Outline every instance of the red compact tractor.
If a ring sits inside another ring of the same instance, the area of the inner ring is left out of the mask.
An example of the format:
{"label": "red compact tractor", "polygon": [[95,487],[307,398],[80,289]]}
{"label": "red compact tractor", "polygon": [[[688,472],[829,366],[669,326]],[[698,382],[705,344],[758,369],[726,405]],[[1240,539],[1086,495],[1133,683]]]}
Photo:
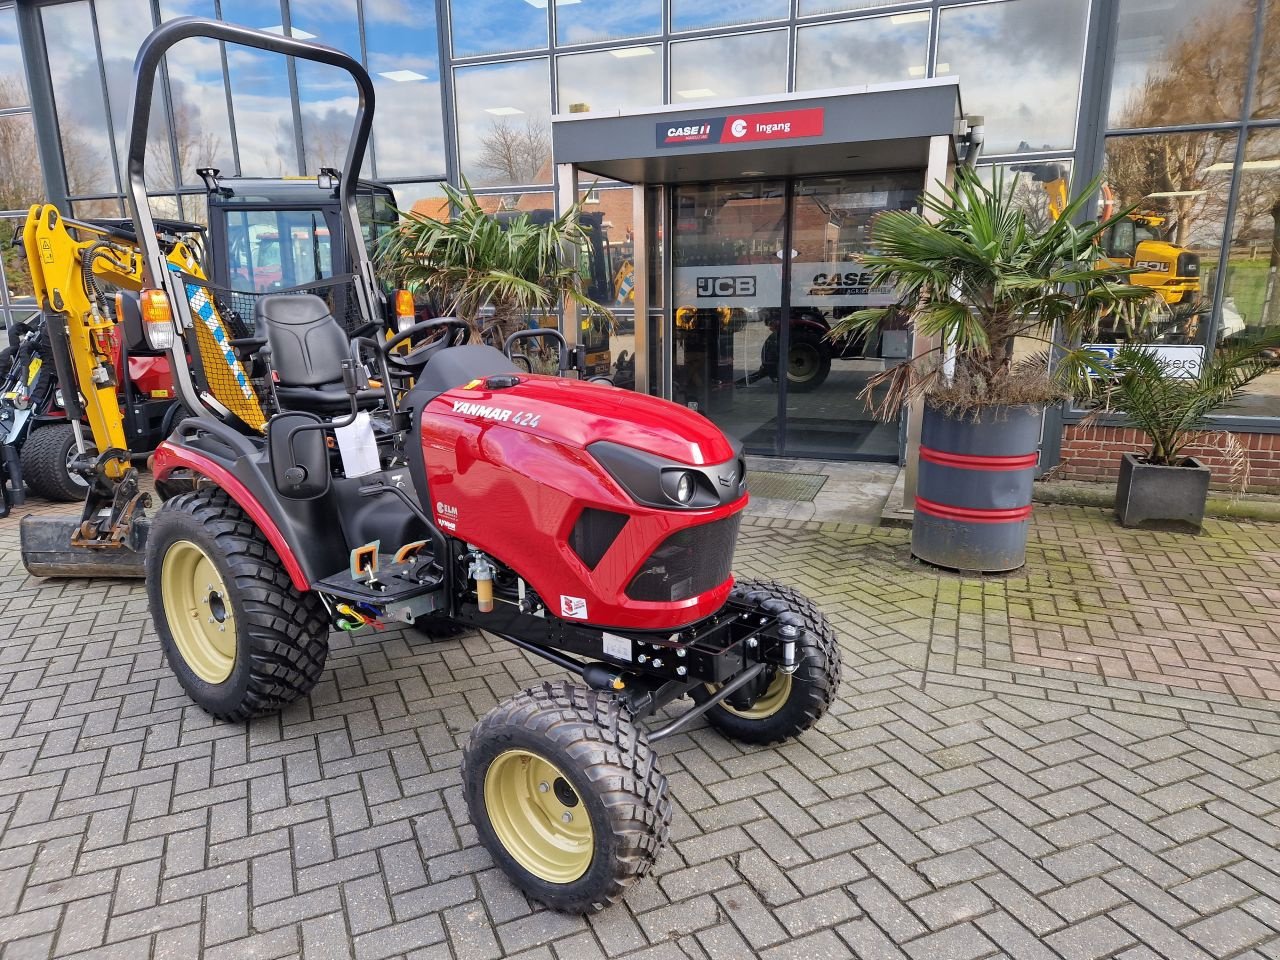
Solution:
{"label": "red compact tractor", "polygon": [[[264,295],[256,305],[256,330],[214,334],[263,406],[266,427],[252,431],[211,397],[209,356],[188,379],[182,343],[200,347],[190,330],[219,321],[217,309],[192,312],[191,279],[166,268],[159,249],[151,249],[147,317],[172,338],[179,393],[194,413],[155,454],[156,486],[170,496],[145,527],[145,570],[151,612],[168,662],[193,700],[219,719],[238,721],[276,711],[309,693],[323,673],[331,630],[402,624],[430,637],[476,628],[563,668],[573,679],[542,682],[501,702],[476,725],[464,750],[462,776],[471,818],[486,849],[525,893],[559,910],[590,913],[614,901],[649,871],[667,837],[672,809],[655,745],[701,716],[734,739],[761,744],[798,736],[824,715],[837,691],[841,664],[835,633],[815,605],[795,590],[775,583],[733,580],[730,563],[747,494],[741,448],[700,415],[668,402],[608,386],[523,372],[502,350],[467,342],[468,327],[453,318],[414,323],[394,334],[350,341],[320,298],[303,294]],[[152,82],[165,50],[183,37],[206,36],[338,66],[352,74],[361,96],[342,180],[343,231],[359,238],[354,191],[371,121],[374,87],[359,64],[337,50],[222,23],[187,18],[169,21],[149,37],[139,52],[129,163],[133,211],[140,238],[153,238],[142,173]],[[356,296],[369,317],[380,317],[378,287],[357,238]]]}

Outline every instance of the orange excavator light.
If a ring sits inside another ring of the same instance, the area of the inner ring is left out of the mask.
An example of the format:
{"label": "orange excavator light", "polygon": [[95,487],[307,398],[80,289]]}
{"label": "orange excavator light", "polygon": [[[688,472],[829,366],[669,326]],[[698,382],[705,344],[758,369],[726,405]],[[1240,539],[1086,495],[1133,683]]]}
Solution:
{"label": "orange excavator light", "polygon": [[395,294],[394,306],[398,331],[403,331],[413,324],[415,320],[415,306],[411,292],[404,289],[398,289]]}
{"label": "orange excavator light", "polygon": [[172,346],[174,334],[172,308],[164,291],[159,289],[145,289],[140,294],[140,309],[147,341],[153,350],[167,350]]}

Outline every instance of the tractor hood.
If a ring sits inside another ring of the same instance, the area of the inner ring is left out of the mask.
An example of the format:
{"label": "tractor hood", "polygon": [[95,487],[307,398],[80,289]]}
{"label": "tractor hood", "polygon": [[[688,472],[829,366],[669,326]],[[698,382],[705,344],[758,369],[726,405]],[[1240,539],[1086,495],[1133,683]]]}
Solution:
{"label": "tractor hood", "polygon": [[439,394],[428,407],[429,416],[451,416],[511,428],[579,449],[602,440],[641,450],[687,465],[702,466],[723,463],[736,455],[735,449],[720,430],[702,415],[672,402],[605,385],[534,374],[497,375]]}

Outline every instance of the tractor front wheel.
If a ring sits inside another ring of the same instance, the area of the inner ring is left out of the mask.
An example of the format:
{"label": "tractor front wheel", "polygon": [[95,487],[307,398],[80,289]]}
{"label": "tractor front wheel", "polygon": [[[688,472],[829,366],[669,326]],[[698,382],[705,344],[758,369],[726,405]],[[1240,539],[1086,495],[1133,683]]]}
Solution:
{"label": "tractor front wheel", "polygon": [[[795,670],[789,674],[776,667],[767,667],[751,703],[735,705],[726,700],[711,707],[706,714],[709,723],[731,738],[742,742],[766,744],[793,738],[813,726],[828,710],[839,687],[841,667],[840,649],[834,628],[814,602],[794,588],[770,581],[743,580],[734,585],[734,596],[756,604],[779,601],[804,620],[804,629],[797,641]],[[709,685],[692,690],[695,701],[705,702],[716,689]]]}
{"label": "tractor front wheel", "polygon": [[531,897],[558,911],[581,914],[595,912],[620,899],[626,890],[649,872],[668,836],[672,813],[667,784],[644,732],[621,699],[582,685],[558,680],[527,689],[500,703],[476,724],[462,758],[465,798],[482,842],[513,882]]}
{"label": "tractor front wheel", "polygon": [[168,499],[154,518],[147,540],[146,577],[149,605],[166,660],[192,701],[220,720],[240,721],[271,713],[306,695],[321,677],[328,650],[328,621],[318,595],[296,590],[273,548],[246,513],[222,491],[198,490]]}

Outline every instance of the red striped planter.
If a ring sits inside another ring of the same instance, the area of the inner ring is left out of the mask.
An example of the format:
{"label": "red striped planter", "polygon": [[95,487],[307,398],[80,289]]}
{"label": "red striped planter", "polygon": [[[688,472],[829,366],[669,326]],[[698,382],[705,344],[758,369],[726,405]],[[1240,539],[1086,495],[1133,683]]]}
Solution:
{"label": "red striped planter", "polygon": [[1003,572],[1020,568],[1025,560],[1025,547],[1031,512],[1032,488],[1037,466],[1043,410],[1037,406],[995,406],[955,417],[927,405],[923,421],[912,539],[913,556],[937,566],[964,571]]}

